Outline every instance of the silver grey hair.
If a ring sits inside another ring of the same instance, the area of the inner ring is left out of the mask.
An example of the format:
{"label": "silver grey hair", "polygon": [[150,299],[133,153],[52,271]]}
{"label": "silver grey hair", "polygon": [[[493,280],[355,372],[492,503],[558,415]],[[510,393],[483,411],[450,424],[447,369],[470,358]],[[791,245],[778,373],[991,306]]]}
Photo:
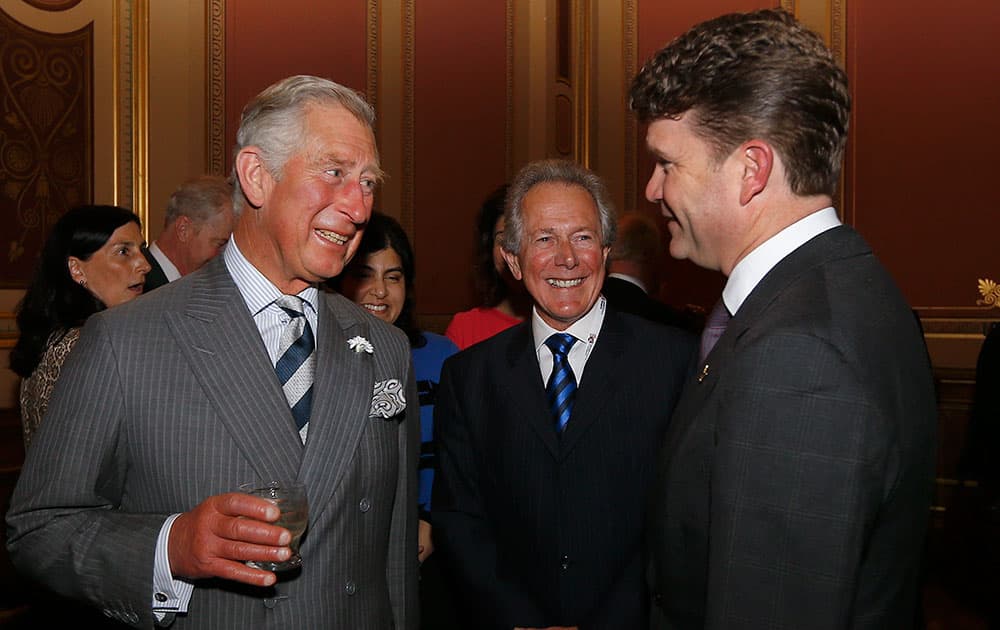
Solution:
{"label": "silver grey hair", "polygon": [[181,216],[187,216],[196,224],[203,224],[230,206],[234,188],[226,178],[214,175],[203,175],[185,181],[170,197],[167,204],[164,225],[170,225]]}
{"label": "silver grey hair", "polygon": [[[312,105],[338,105],[343,107],[374,134],[375,111],[356,91],[324,78],[307,75],[296,75],[284,79],[264,89],[244,107],[236,137],[234,157],[245,147],[254,146],[260,148],[266,168],[274,178],[280,179],[286,162],[304,143],[303,121],[306,107]],[[233,183],[234,212],[238,214],[242,209],[245,199],[236,171],[234,158]]]}
{"label": "silver grey hair", "polygon": [[505,206],[505,224],[503,248],[515,254],[519,253],[524,237],[523,202],[528,192],[535,186],[545,183],[556,183],[580,187],[587,191],[593,199],[598,210],[601,242],[603,247],[609,247],[613,244],[616,234],[616,213],[603,180],[593,172],[571,161],[565,160],[543,160],[530,163],[523,167],[515,176],[508,191]]}

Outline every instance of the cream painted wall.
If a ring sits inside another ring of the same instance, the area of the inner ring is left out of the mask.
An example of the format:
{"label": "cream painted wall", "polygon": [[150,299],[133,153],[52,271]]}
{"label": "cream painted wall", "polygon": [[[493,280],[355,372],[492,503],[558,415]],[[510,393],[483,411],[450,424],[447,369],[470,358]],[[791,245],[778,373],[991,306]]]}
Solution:
{"label": "cream painted wall", "polygon": [[166,203],[170,195],[185,179],[206,173],[207,161],[206,0],[172,0],[168,2],[150,2],[149,57],[149,159],[148,219],[146,228],[149,240],[153,240],[162,228]]}

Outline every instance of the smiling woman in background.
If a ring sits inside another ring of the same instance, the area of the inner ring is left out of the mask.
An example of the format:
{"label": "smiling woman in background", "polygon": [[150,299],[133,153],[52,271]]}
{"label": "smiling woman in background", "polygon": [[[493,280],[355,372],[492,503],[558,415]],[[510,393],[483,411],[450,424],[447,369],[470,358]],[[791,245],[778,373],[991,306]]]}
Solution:
{"label": "smiling woman in background", "polygon": [[394,218],[373,212],[355,257],[341,276],[330,280],[331,286],[375,316],[400,328],[409,338],[420,399],[421,425],[421,451],[418,490],[419,524],[418,557],[421,563],[421,627],[439,629],[454,627],[443,580],[435,561],[428,561],[433,550],[429,512],[432,480],[436,463],[433,441],[433,407],[442,364],[446,358],[459,351],[453,342],[443,336],[419,330],[414,320],[414,301],[413,286],[415,275],[414,255],[405,231]]}
{"label": "smiling woman in background", "polygon": [[89,205],[71,209],[57,221],[44,245],[35,275],[18,307],[17,322],[20,333],[10,359],[11,369],[21,377],[20,402],[24,441],[27,448],[45,413],[51,393],[66,358],[78,339],[82,325],[90,315],[141,296],[145,277],[150,268],[140,249],[143,244],[139,218],[128,210],[120,207]]}

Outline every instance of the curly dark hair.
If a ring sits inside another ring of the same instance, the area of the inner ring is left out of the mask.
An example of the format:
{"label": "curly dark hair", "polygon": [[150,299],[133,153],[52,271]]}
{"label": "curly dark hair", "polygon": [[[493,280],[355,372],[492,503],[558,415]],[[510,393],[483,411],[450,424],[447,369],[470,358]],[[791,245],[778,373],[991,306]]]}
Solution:
{"label": "curly dark hair", "polygon": [[631,106],[643,121],[691,115],[695,130],[715,148],[717,158],[721,160],[747,139],[760,138],[772,143],[785,164],[791,191],[801,196],[821,194],[833,196],[838,183],[845,147],[851,106],[846,73],[837,63],[819,35],[803,26],[784,10],[768,9],[748,13],[724,15],[697,25],[655,54],[642,68],[631,86]]}
{"label": "curly dark hair", "polygon": [[54,225],[44,245],[32,281],[17,308],[18,340],[10,355],[10,368],[21,377],[27,378],[36,368],[53,335],[62,335],[71,328],[81,326],[89,316],[106,308],[102,302],[72,279],[68,267],[68,260],[71,256],[86,261],[107,242],[118,228],[130,222],[142,227],[139,218],[129,210],[120,207],[103,205],[85,205],[68,210]]}
{"label": "curly dark hair", "polygon": [[390,248],[396,252],[402,264],[405,288],[405,296],[403,305],[399,315],[394,324],[406,334],[412,348],[420,348],[426,345],[427,339],[417,327],[415,320],[415,302],[414,293],[415,271],[415,257],[406,232],[395,218],[384,214],[373,212],[366,227],[357,251],[351,262],[341,275],[330,279],[327,285],[340,292],[342,284],[341,278],[352,272],[357,265],[365,261],[368,256],[384,249]]}
{"label": "curly dark hair", "polygon": [[504,213],[504,205],[509,186],[503,184],[490,193],[483,202],[478,212],[476,222],[476,287],[480,292],[483,306],[495,307],[507,297],[507,287],[501,274],[497,272],[494,265],[493,252],[496,222]]}

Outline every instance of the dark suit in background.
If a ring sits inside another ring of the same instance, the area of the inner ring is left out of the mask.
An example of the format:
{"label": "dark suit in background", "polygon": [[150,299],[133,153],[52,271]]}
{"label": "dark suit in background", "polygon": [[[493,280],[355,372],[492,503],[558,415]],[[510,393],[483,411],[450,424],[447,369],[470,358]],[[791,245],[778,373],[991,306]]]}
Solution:
{"label": "dark suit in background", "polygon": [[147,293],[155,289],[165,285],[169,282],[160,264],[148,249],[145,246],[142,251],[151,268],[145,280],[143,293]]}
{"label": "dark suit in background", "polygon": [[605,279],[602,291],[611,306],[625,313],[629,313],[660,324],[676,327],[697,332],[699,325],[695,318],[649,296],[644,289],[630,281],[621,278],[609,276]]}

